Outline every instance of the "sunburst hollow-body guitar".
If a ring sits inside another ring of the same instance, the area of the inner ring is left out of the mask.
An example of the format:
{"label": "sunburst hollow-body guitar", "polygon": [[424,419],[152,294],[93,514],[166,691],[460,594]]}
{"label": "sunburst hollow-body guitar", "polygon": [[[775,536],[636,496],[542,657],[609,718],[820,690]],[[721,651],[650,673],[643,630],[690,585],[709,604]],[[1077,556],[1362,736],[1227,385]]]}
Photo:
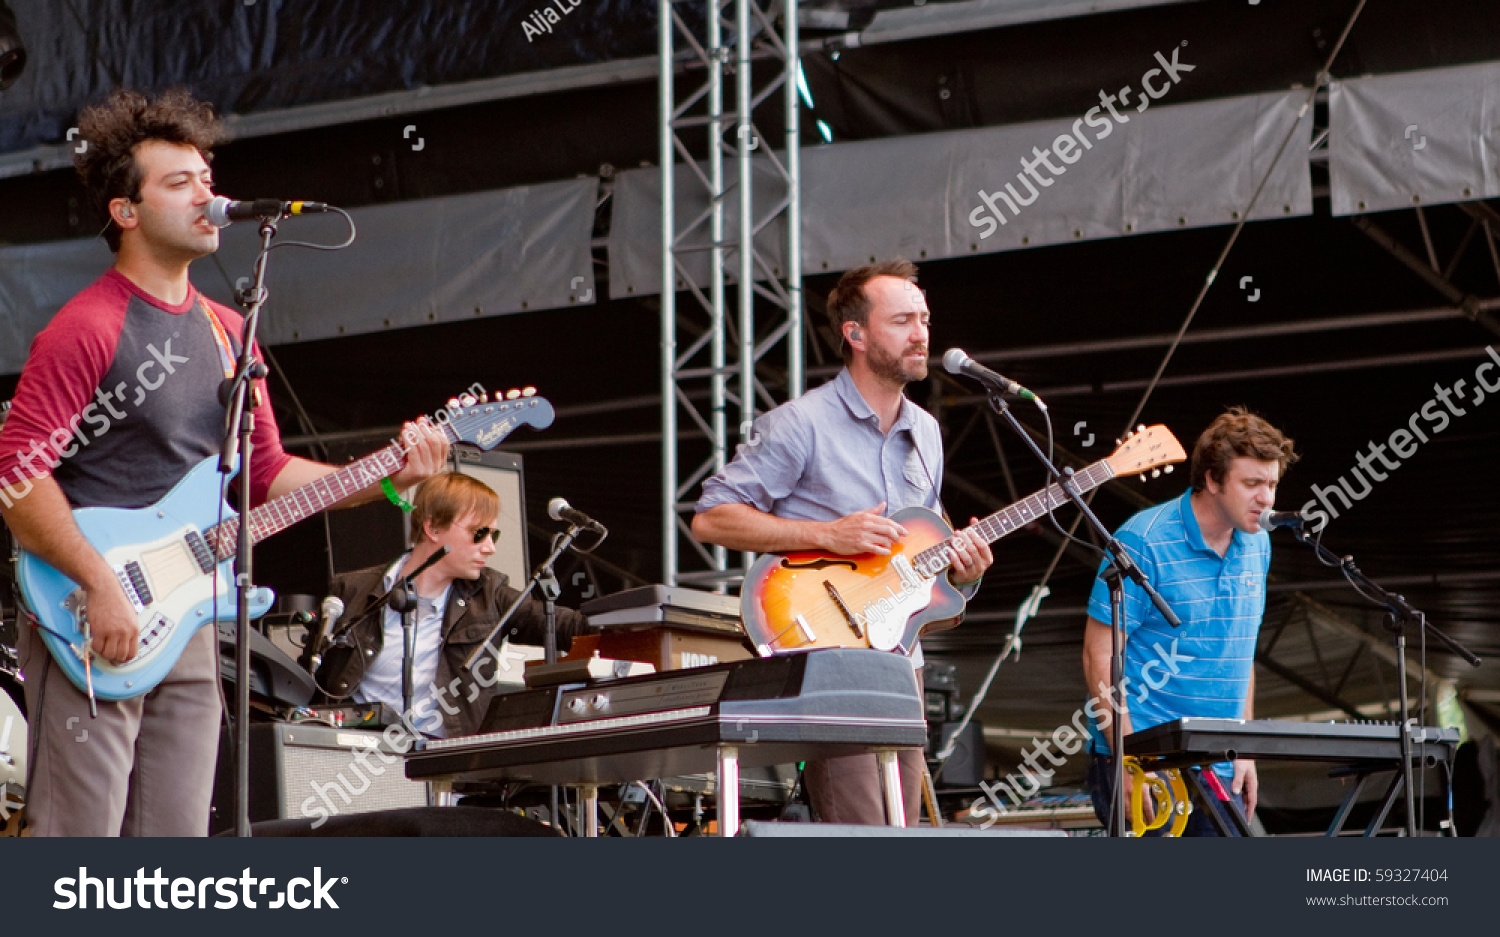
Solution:
{"label": "sunburst hollow-body guitar", "polygon": [[[910,653],[922,633],[961,615],[966,601],[945,575],[950,563],[949,544],[955,532],[938,514],[925,508],[911,506],[890,516],[908,532],[887,554],[863,554],[847,556],[816,552],[762,555],[748,571],[741,594],[741,613],[746,633],[760,656],[829,647],[866,647]],[[1128,437],[1112,455],[1074,474],[1069,483],[1081,494],[1112,479],[1171,466],[1186,459],[1182,446],[1165,426],[1143,427]],[[1069,495],[1056,483],[977,522],[973,529],[990,544],[1069,502]]]}

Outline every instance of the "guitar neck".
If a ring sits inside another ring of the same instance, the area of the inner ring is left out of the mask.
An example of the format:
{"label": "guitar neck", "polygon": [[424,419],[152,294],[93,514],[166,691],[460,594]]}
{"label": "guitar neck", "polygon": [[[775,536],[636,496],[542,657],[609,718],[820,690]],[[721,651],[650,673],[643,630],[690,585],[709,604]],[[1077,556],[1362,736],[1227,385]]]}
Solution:
{"label": "guitar neck", "polygon": [[[248,514],[248,528],[252,543],[256,543],[373,485],[399,470],[405,464],[406,451],[397,440],[385,447],[320,478],[301,488],[261,505]],[[221,563],[235,554],[241,518],[231,518],[205,532],[205,536]],[[456,433],[444,424],[442,428],[450,443],[456,441]]]}
{"label": "guitar neck", "polygon": [[[1060,484],[1054,483],[1041,490],[977,522],[973,527],[988,543],[992,543],[1025,525],[1050,513],[1071,500]],[[1115,476],[1108,461],[1102,460],[1072,475],[1073,485],[1080,494],[1092,491]],[[949,541],[945,540],[916,554],[911,561],[919,569],[936,574],[950,566],[948,554]]]}

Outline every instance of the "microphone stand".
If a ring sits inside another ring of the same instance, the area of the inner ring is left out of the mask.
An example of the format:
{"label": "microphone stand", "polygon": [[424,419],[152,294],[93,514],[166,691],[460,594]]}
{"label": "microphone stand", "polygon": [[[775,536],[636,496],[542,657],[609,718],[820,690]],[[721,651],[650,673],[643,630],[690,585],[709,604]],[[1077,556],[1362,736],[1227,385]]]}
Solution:
{"label": "microphone stand", "polygon": [[[398,580],[387,594],[385,604],[402,616],[403,640],[402,685],[402,713],[411,716],[414,698],[414,666],[416,615],[418,604],[415,583],[417,577],[445,557],[449,551],[448,546],[441,546],[416,569]],[[380,607],[380,602],[373,604],[372,609]]]}
{"label": "microphone stand", "polygon": [[[1011,412],[1002,391],[986,384],[990,406],[1011,427],[1081,513],[1086,522],[1100,535],[1110,561],[1101,574],[1110,589],[1112,646],[1111,673],[1111,750],[1113,754],[1113,800],[1109,836],[1125,836],[1124,752],[1123,723],[1120,714],[1124,698],[1122,685],[1124,662],[1123,622],[1124,578],[1128,577],[1147,595],[1166,621],[1175,629],[1182,622],[1151,584],[1120,543],[1094,513],[1073,482],[1074,471],[1070,468],[1059,470],[1048,458]],[[1037,407],[1046,410],[1044,402],[1036,398]]]}
{"label": "microphone stand", "polygon": [[479,659],[487,653],[498,653],[492,642],[503,630],[525,599],[540,585],[543,595],[546,633],[545,642],[545,664],[557,663],[555,601],[560,595],[560,587],[557,582],[553,566],[560,555],[567,549],[585,528],[570,523],[566,531],[554,535],[549,555],[535,569],[529,581],[489,634],[461,665],[465,671],[472,670]]}
{"label": "microphone stand", "polygon": [[[540,586],[543,594],[545,631],[544,660],[546,664],[555,664],[557,659],[556,634],[556,600],[560,595],[560,588],[553,569],[555,562],[585,528],[570,522],[566,530],[554,535],[548,556],[535,569],[528,583],[489,634],[462,664],[462,669],[469,672],[485,653],[496,653],[498,666],[498,651],[492,643],[532,591]],[[558,785],[551,785],[550,818],[555,828],[560,827]]]}
{"label": "microphone stand", "polygon": [[249,756],[250,594],[254,588],[252,542],[248,523],[251,511],[251,465],[255,399],[251,392],[253,380],[266,377],[267,367],[252,356],[260,312],[268,295],[265,285],[265,268],[280,213],[260,219],[261,248],[253,267],[253,285],[237,297],[246,308],[241,336],[241,348],[234,375],[220,386],[220,399],[228,409],[218,471],[226,477],[239,472],[239,519],[236,552],[236,632],[234,726],[234,827],[236,837],[249,837]]}
{"label": "microphone stand", "polygon": [[1340,557],[1324,546],[1299,523],[1293,533],[1299,541],[1313,549],[1324,565],[1338,567],[1356,593],[1387,610],[1384,622],[1386,628],[1392,635],[1396,650],[1398,678],[1398,690],[1402,781],[1406,813],[1406,832],[1409,837],[1417,836],[1411,737],[1408,715],[1406,644],[1405,628],[1408,623],[1414,623],[1472,666],[1479,667],[1483,661],[1464,646],[1429,622],[1425,613],[1411,605],[1403,596],[1389,591],[1371,579],[1358,569],[1351,554]]}
{"label": "microphone stand", "polygon": [[[413,587],[415,578],[446,556],[450,548],[441,546],[414,571],[396,582],[392,588],[372,601],[341,628],[326,637],[327,646],[331,648],[347,646],[349,632],[376,612],[387,606],[404,615],[406,596],[411,595],[411,607],[416,608]],[[403,697],[407,696],[410,671],[410,655],[404,647],[403,666]],[[410,699],[404,699],[404,714],[410,715]]]}

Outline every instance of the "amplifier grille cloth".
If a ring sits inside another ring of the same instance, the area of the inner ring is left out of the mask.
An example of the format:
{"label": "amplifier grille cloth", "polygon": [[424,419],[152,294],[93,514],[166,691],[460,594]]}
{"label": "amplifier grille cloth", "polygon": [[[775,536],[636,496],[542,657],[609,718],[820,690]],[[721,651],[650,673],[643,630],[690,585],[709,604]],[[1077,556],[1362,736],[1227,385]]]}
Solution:
{"label": "amplifier grille cloth", "polygon": [[324,799],[317,793],[322,790],[339,815],[427,805],[426,783],[407,779],[401,760],[388,765],[375,753],[365,759],[366,765],[384,770],[377,777],[369,767],[357,767],[351,749],[300,747],[293,743],[284,750],[285,785],[282,794],[282,817],[299,817],[303,815],[301,807],[308,797],[315,797],[320,805]]}

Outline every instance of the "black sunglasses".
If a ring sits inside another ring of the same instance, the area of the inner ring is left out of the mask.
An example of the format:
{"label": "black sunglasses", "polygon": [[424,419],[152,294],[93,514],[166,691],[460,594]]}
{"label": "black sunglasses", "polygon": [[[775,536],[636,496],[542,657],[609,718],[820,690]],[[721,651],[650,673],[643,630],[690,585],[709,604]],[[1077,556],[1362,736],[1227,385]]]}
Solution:
{"label": "black sunglasses", "polygon": [[485,526],[475,530],[473,534],[473,543],[477,545],[481,543],[486,537],[490,538],[492,542],[497,544],[501,532],[498,527],[493,527]]}

